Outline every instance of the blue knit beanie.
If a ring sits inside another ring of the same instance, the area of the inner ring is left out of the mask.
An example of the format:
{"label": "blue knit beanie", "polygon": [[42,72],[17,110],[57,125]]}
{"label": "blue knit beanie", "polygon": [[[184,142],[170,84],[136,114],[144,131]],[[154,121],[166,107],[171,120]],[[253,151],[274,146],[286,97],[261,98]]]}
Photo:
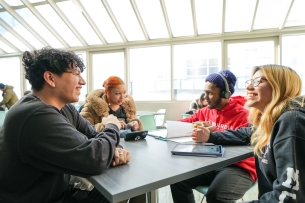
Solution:
{"label": "blue knit beanie", "polygon": [[0,83],[0,89],[3,89],[5,86],[3,83]]}
{"label": "blue knit beanie", "polygon": [[[237,81],[236,77],[231,71],[227,70],[223,70],[218,73],[220,74],[226,78],[231,95],[234,93],[235,89],[236,79]],[[206,79],[206,81],[208,81],[214,83],[215,85],[223,90],[226,90],[226,87],[224,82],[221,76],[216,73],[211,73],[213,74],[208,75]]]}

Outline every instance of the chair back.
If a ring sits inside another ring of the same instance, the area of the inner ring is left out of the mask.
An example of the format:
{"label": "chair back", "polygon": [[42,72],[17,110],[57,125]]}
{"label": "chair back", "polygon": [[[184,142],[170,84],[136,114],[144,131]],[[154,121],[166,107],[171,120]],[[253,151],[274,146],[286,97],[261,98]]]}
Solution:
{"label": "chair back", "polygon": [[155,130],[157,129],[154,116],[153,114],[143,114],[145,115],[141,115],[138,117],[141,121],[144,127],[144,130]]}
{"label": "chair back", "polygon": [[0,111],[0,128],[1,128],[4,122],[5,116],[6,116],[6,112],[4,111]]}
{"label": "chair back", "polygon": [[192,115],[184,113],[183,115],[182,113],[182,118],[187,118],[191,116]]}
{"label": "chair back", "polygon": [[155,122],[157,127],[162,126],[164,125],[164,121],[166,109],[160,109],[156,112],[161,113],[163,113],[163,115],[155,115],[155,116],[154,119],[155,117]]}

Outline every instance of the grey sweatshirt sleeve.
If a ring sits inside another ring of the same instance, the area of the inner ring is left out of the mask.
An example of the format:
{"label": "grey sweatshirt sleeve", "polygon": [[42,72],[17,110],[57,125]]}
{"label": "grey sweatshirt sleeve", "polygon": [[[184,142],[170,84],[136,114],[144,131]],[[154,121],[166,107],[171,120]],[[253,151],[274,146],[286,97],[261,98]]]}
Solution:
{"label": "grey sweatshirt sleeve", "polygon": [[79,116],[75,116],[74,112],[66,108],[59,113],[55,109],[49,108],[44,108],[34,112],[26,121],[23,126],[22,133],[20,137],[19,148],[23,161],[29,164],[39,168],[45,171],[68,174],[85,177],[91,175],[99,174],[110,166],[114,155],[114,152],[119,143],[119,130],[115,124],[108,124],[103,132],[97,133],[92,125]]}

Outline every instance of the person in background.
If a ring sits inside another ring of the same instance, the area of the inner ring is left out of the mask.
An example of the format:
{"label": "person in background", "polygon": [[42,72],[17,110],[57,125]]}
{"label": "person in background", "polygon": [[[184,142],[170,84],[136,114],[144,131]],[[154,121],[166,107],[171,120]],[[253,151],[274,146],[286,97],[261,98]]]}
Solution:
{"label": "person in background", "polygon": [[80,190],[69,184],[71,175],[83,177],[100,174],[109,167],[128,163],[130,159],[130,153],[119,145],[119,128],[121,124],[115,116],[111,115],[104,118],[102,122],[105,127],[104,132],[97,132],[91,124],[79,114],[71,103],[77,102],[82,88],[86,83],[81,74],[85,68],[81,58],[73,52],[46,47],[32,52],[25,51],[22,59],[25,70],[25,75],[32,87],[32,93],[20,99],[8,112],[0,133],[0,202],[25,202],[40,203],[44,202],[71,203],[89,203],[104,203],[109,202],[95,187],[92,191]]}
{"label": "person in background", "polygon": [[29,90],[27,90],[25,91],[23,96],[24,96],[31,93],[33,91]]}
{"label": "person in background", "polygon": [[138,129],[134,130],[143,130],[143,126],[141,121],[136,117],[136,107],[135,103],[133,99],[130,95],[126,94],[126,86],[122,79],[116,76],[111,76],[105,80],[103,84],[104,89],[99,89],[95,90],[88,94],[87,98],[87,102],[82,110],[80,114],[88,120],[91,124],[95,125],[96,129],[100,131],[105,128],[101,122],[102,118],[106,117],[110,114],[115,115],[120,121],[121,125],[121,129],[125,129],[127,123],[134,121],[138,124]]}
{"label": "person in background", "polygon": [[[198,121],[204,121],[204,125],[212,130],[221,132],[230,129],[237,129],[243,127],[248,126],[248,122],[247,118],[249,112],[243,106],[246,101],[244,97],[239,96],[233,97],[231,96],[235,91],[234,87],[236,82],[236,77],[230,70],[223,70],[218,73],[213,73],[207,76],[204,91],[208,106],[200,109],[188,118],[181,119],[178,121],[192,123]],[[194,203],[195,201],[192,189],[202,185],[209,185],[209,189],[206,195],[206,199],[207,203],[229,203],[234,202],[242,197],[247,190],[253,185],[257,178],[255,167],[254,157],[250,158],[205,174],[186,180],[171,185],[172,196],[175,203]]]}
{"label": "person in background", "polygon": [[187,113],[192,114],[196,112],[198,110],[207,106],[207,102],[205,98],[205,93],[202,93],[199,98],[191,102],[189,109],[189,111],[185,113]]}
{"label": "person in background", "polygon": [[138,122],[134,121],[130,121],[132,122],[127,123],[125,127],[126,128],[121,129],[120,132],[120,136],[121,138],[125,138],[127,136],[125,135],[133,131],[138,131],[139,127],[139,126]]}
{"label": "person in background", "polygon": [[18,100],[18,98],[16,94],[13,90],[14,87],[9,85],[5,85],[2,83],[0,83],[0,89],[3,93],[2,94],[3,99],[0,103],[0,106],[6,105],[4,106],[8,109],[10,109]]}
{"label": "person in background", "polygon": [[79,111],[78,109],[79,113],[80,113],[84,106],[87,102],[87,95],[89,94],[86,94],[85,97],[85,102],[84,100],[85,103],[84,104],[80,106]]}
{"label": "person in background", "polygon": [[212,142],[218,144],[242,144],[247,145],[251,142],[256,158],[259,196],[257,200],[249,201],[252,203],[268,203],[272,202],[291,203],[303,203],[305,199],[305,167],[304,159],[305,149],[305,141],[304,137],[305,127],[305,96],[300,96],[302,89],[302,81],[299,75],[292,69],[288,67],[280,65],[268,64],[254,67],[251,80],[246,81],[246,89],[247,101],[245,105],[250,107],[250,113],[248,118],[251,123],[248,127],[235,130],[229,130],[222,132],[211,132],[203,127],[198,128],[201,130],[192,133],[193,140],[203,142]]}
{"label": "person in background", "polygon": [[[133,99],[130,95],[126,94],[126,86],[122,79],[116,76],[111,76],[105,80],[103,84],[104,89],[98,89],[93,91],[88,94],[87,98],[87,102],[82,110],[80,114],[85,118],[93,125],[94,125],[97,131],[102,131],[105,127],[104,123],[101,122],[103,118],[112,115],[116,116],[120,122],[120,136],[123,137],[130,131],[129,127],[133,131],[139,130],[143,130],[143,126],[141,121],[136,117],[136,107],[135,103]],[[143,194],[129,199],[129,203],[146,203],[146,196],[147,195]]]}

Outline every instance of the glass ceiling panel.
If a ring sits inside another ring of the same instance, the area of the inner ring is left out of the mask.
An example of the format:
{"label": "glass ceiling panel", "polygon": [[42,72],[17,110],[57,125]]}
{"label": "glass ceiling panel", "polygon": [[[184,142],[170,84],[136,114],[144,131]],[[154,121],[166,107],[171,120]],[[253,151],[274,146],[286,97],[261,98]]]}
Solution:
{"label": "glass ceiling panel", "polygon": [[66,2],[61,2],[57,3],[57,4],[61,10],[62,10],[69,20],[82,36],[89,45],[100,44],[102,44],[101,40],[99,38],[88,22],[84,17],[80,10],[76,6],[73,2],[69,1],[64,1]]}
{"label": "glass ceiling panel", "polygon": [[287,8],[289,5],[290,0],[262,0],[264,1],[259,1],[259,2],[253,29],[263,29],[274,28],[278,28],[284,19],[286,12]]}
{"label": "glass ceiling panel", "polygon": [[14,36],[4,28],[0,25],[0,34],[10,42],[21,51],[23,52],[24,51],[29,51],[30,49]]}
{"label": "glass ceiling panel", "polygon": [[47,0],[27,0],[31,3],[43,2]]}
{"label": "glass ceiling panel", "polygon": [[34,48],[39,49],[45,46],[35,37],[22,25],[12,16],[7,12],[0,12],[0,18],[1,18],[10,26],[26,40],[31,44]]}
{"label": "glass ceiling panel", "polygon": [[165,0],[166,9],[167,11],[170,24],[172,31],[173,37],[194,35],[194,31],[193,24],[191,8],[191,1],[187,0],[178,0],[180,1],[174,0]]}
{"label": "glass ceiling panel", "polygon": [[145,40],[144,36],[134,12],[132,7],[129,1],[123,0],[125,1],[117,0],[109,0],[107,1],[111,8],[114,14],[124,33],[128,41]]}
{"label": "glass ceiling panel", "polygon": [[84,7],[104,37],[108,44],[109,43],[123,42],[123,41],[114,24],[113,23],[101,1],[99,0],[89,0],[91,1],[85,0],[81,0],[81,2]]}
{"label": "glass ceiling panel", "polygon": [[198,34],[202,34],[219,33],[221,32],[222,20],[222,0],[212,0],[214,1],[208,0],[195,0],[195,5],[197,24]]}
{"label": "glass ceiling panel", "polygon": [[81,42],[80,42],[72,32],[57,14],[50,5],[41,5],[35,7],[45,19],[49,22],[51,26],[53,26],[56,30],[71,47],[78,46],[82,46]]}
{"label": "glass ceiling panel", "polygon": [[46,27],[38,20],[36,16],[33,15],[31,11],[27,8],[22,8],[24,9],[19,9],[15,11],[25,20],[30,24],[32,28],[36,30],[52,47],[57,48],[62,48],[64,47]]}
{"label": "glass ceiling panel", "polygon": [[242,0],[226,0],[225,25],[225,32],[240,31],[249,30],[249,29],[251,25],[254,11],[255,7],[256,0],[246,0],[248,1]]}
{"label": "glass ceiling panel", "polygon": [[6,52],[9,53],[13,53],[16,52],[2,41],[0,39],[0,48]]}
{"label": "glass ceiling panel", "polygon": [[288,17],[286,21],[285,27],[296,26],[305,25],[305,14],[304,10],[305,6],[305,1],[303,0],[294,0],[294,2]]}
{"label": "glass ceiling panel", "polygon": [[150,39],[165,38],[169,38],[167,30],[161,6],[159,1],[151,0],[144,0],[146,1],[140,0],[136,0],[136,3],[139,11],[144,23]]}
{"label": "glass ceiling panel", "polygon": [[6,3],[10,6],[19,6],[24,4],[19,0],[5,0]]}

